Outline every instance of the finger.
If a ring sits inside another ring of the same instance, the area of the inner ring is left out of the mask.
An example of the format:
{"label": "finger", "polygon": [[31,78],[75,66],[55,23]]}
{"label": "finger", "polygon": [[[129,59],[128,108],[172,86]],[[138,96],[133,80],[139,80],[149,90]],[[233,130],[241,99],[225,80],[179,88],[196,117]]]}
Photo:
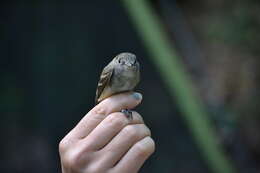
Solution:
{"label": "finger", "polygon": [[115,112],[118,112],[123,109],[132,109],[137,106],[141,101],[143,96],[139,93],[132,92],[128,92],[126,93],[122,93],[115,95],[112,96],[104,100],[87,113],[76,126],[69,134],[72,138],[76,138],[81,139],[85,137],[102,121],[106,118],[108,114]]}
{"label": "finger", "polygon": [[155,144],[152,138],[148,136],[144,138],[135,144],[123,157],[115,166],[116,167],[113,167],[111,172],[116,172],[133,173],[137,173],[143,164],[154,151],[155,149]]}
{"label": "finger", "polygon": [[87,144],[92,150],[96,151],[102,148],[127,125],[130,124],[139,124],[143,123],[143,120],[141,116],[137,112],[133,111],[132,114],[133,118],[132,120],[126,117],[123,113],[119,112],[116,112],[109,115],[83,140],[81,140],[81,143],[84,143],[85,147]]}
{"label": "finger", "polygon": [[107,165],[112,166],[119,161],[126,152],[138,141],[147,136],[151,136],[150,130],[143,124],[136,124],[132,125],[129,125],[122,129],[119,134],[116,135],[111,141],[111,142],[106,145],[102,150],[98,151],[103,157],[102,158],[102,162]]}

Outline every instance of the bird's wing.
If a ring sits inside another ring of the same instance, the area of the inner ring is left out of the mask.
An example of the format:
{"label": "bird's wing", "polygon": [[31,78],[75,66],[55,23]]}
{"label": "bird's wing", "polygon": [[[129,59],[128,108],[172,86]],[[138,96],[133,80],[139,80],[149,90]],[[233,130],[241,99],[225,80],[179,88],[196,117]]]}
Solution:
{"label": "bird's wing", "polygon": [[100,77],[96,91],[95,103],[97,104],[98,102],[98,100],[104,90],[104,88],[108,85],[109,85],[111,79],[113,74],[114,68],[110,68],[111,66],[110,67],[106,66],[103,70]]}

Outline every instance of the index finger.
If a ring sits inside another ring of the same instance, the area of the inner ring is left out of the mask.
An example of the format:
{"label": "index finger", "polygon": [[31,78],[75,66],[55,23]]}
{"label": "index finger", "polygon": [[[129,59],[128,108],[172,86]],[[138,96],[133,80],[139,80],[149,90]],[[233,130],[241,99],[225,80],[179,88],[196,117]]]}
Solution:
{"label": "index finger", "polygon": [[137,106],[141,101],[143,96],[139,93],[133,92],[128,92],[126,93],[122,93],[115,95],[112,96],[104,100],[97,105],[85,115],[72,131],[68,134],[71,138],[74,138],[81,139],[85,137],[103,120],[110,114],[114,112],[118,112],[122,110],[123,109],[132,109]]}

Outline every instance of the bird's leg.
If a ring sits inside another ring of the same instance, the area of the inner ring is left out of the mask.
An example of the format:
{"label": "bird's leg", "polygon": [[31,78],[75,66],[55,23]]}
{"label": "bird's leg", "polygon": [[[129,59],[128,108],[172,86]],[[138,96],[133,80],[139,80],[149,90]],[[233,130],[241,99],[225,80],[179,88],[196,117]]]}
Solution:
{"label": "bird's leg", "polygon": [[128,109],[124,109],[120,111],[128,118],[128,119],[133,120],[133,118],[132,111]]}

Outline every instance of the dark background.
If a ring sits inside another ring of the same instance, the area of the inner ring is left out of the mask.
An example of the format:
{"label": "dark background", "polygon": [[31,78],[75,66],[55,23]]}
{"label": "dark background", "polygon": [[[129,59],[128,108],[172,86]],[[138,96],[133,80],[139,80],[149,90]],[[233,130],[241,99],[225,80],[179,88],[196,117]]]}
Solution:
{"label": "dark background", "polygon": [[[101,70],[114,56],[121,52],[132,52],[136,54],[141,65],[142,80],[136,90],[142,93],[144,98],[142,104],[137,108],[152,131],[152,135],[156,143],[156,151],[139,172],[155,173],[160,172],[201,172],[209,172],[208,167],[203,160],[197,147],[190,136],[189,130],[181,118],[176,101],[170,97],[155,67],[150,60],[145,48],[120,1],[50,1],[46,0],[30,1],[20,1],[1,2],[0,7],[1,26],[0,101],[1,127],[0,172],[11,173],[47,173],[61,172],[58,153],[58,143],[94,105],[95,90]],[[228,2],[222,0],[211,2],[200,0],[195,2],[187,0],[171,1],[160,0],[151,2],[156,11],[160,16],[173,45],[179,52],[198,89],[216,126],[220,142],[235,166],[242,172],[259,172],[259,105],[259,50],[260,2],[252,0],[248,1],[236,0]]]}

